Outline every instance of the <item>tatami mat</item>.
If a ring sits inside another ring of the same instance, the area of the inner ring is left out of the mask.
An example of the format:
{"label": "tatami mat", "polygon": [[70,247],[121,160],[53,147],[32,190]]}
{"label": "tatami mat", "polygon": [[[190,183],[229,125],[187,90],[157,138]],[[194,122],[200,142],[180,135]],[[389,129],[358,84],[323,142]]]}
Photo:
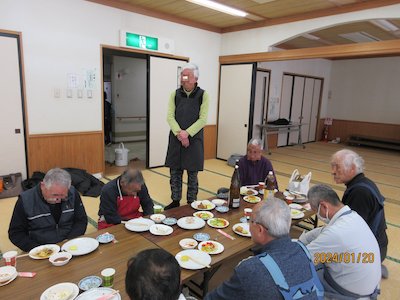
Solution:
{"label": "tatami mat", "polygon": [[[375,181],[386,198],[385,212],[388,226],[389,245],[387,258],[384,264],[389,268],[390,278],[382,281],[382,293],[380,299],[400,299],[400,244],[399,240],[400,230],[400,162],[398,152],[394,152],[365,148],[346,147],[354,150],[364,157],[366,164],[366,175]],[[272,155],[265,156],[273,163],[280,189],[286,188],[291,174],[296,167],[303,174],[312,171],[312,179],[311,184],[322,183],[332,186],[341,197],[346,186],[335,184],[330,173],[330,157],[336,151],[342,149],[344,145],[318,142],[306,144],[305,150],[297,146],[272,149]],[[229,187],[233,168],[227,165],[226,161],[217,159],[205,160],[204,171],[199,173],[199,190],[198,199],[204,199],[213,196],[220,187]],[[161,167],[142,171],[151,196],[155,202],[165,205],[169,204],[171,200],[169,181],[169,168]],[[7,232],[12,212],[17,198],[0,199],[0,250],[5,251],[16,248],[9,242]],[[99,197],[82,197],[90,221],[86,232],[95,232],[99,202]],[[184,176],[182,204],[186,203],[186,187],[187,178],[186,172]],[[228,272],[217,272],[213,279],[218,282],[227,276]],[[106,183],[120,174],[115,174],[102,180]]]}

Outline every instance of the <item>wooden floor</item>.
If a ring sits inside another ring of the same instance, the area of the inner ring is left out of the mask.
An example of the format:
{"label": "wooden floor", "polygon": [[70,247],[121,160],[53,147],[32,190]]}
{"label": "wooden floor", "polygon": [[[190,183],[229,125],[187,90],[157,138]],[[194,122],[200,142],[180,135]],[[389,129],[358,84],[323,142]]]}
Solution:
{"label": "wooden floor", "polygon": [[[382,293],[380,299],[400,299],[400,169],[400,152],[395,152],[365,148],[358,148],[346,147],[356,151],[363,157],[366,163],[366,175],[376,182],[381,191],[386,198],[385,212],[388,228],[389,243],[388,256],[384,263],[389,268],[390,278],[381,282]],[[286,187],[292,171],[297,168],[301,174],[312,172],[312,184],[322,183],[331,185],[341,197],[345,188],[344,185],[335,184],[330,173],[330,156],[336,151],[342,149],[344,145],[318,142],[306,144],[305,150],[297,146],[272,149],[272,155],[265,155],[271,160],[277,175],[277,179],[282,190]],[[205,170],[199,173],[199,192],[198,199],[205,199],[214,196],[219,187],[228,187],[230,183],[230,178],[233,172],[233,168],[227,165],[226,161],[215,159],[205,161]],[[170,203],[169,169],[164,167],[143,170],[143,174],[151,196],[156,202],[165,205]],[[10,244],[7,235],[8,226],[16,198],[0,199],[0,250],[4,251],[16,248]],[[86,232],[96,231],[95,226],[99,202],[99,198],[83,197],[84,204],[91,221]],[[124,167],[108,166],[105,176],[110,179],[114,178],[123,171]],[[222,278],[228,276],[229,270],[224,269],[215,279],[211,288]],[[184,176],[183,196],[186,192],[186,180]],[[142,168],[141,162],[135,162]],[[184,196],[182,203],[187,202]],[[108,178],[102,181],[107,182]],[[232,266],[236,263],[232,261]]]}

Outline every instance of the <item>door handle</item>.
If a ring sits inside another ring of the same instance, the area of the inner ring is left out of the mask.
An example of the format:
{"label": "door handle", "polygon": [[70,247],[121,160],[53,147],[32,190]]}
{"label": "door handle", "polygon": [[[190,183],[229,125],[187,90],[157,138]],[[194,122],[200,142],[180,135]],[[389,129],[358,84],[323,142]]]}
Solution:
{"label": "door handle", "polygon": [[15,134],[20,134],[21,133],[21,129],[17,128],[15,130]]}

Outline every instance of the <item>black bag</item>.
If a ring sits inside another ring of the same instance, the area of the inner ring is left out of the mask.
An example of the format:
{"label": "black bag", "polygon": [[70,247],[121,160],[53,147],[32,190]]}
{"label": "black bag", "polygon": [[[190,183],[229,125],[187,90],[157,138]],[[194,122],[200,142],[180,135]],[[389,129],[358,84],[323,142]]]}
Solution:
{"label": "black bag", "polygon": [[282,118],[280,118],[274,121],[268,122],[267,123],[267,124],[276,125],[289,125],[291,122],[289,120]]}

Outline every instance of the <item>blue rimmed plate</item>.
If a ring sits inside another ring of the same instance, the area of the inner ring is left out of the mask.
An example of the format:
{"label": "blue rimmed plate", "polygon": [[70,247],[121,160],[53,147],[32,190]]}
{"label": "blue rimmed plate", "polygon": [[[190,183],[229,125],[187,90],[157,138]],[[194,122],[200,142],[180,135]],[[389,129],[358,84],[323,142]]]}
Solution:
{"label": "blue rimmed plate", "polygon": [[96,276],[88,276],[80,280],[78,285],[81,290],[86,291],[91,289],[100,287],[102,283],[102,279],[100,277]]}
{"label": "blue rimmed plate", "polygon": [[214,209],[217,211],[221,213],[225,213],[229,211],[229,208],[226,206],[218,206]]}
{"label": "blue rimmed plate", "polygon": [[109,243],[115,239],[113,238],[115,238],[113,234],[107,233],[103,233],[105,234],[102,234],[96,237],[96,240],[100,243],[104,244]]}
{"label": "blue rimmed plate", "polygon": [[169,217],[165,218],[162,222],[163,224],[171,226],[176,224],[177,223],[177,219],[172,217]]}
{"label": "blue rimmed plate", "polygon": [[193,238],[199,242],[206,241],[210,239],[210,235],[208,233],[204,233],[200,232],[201,233],[197,233],[193,235]]}

